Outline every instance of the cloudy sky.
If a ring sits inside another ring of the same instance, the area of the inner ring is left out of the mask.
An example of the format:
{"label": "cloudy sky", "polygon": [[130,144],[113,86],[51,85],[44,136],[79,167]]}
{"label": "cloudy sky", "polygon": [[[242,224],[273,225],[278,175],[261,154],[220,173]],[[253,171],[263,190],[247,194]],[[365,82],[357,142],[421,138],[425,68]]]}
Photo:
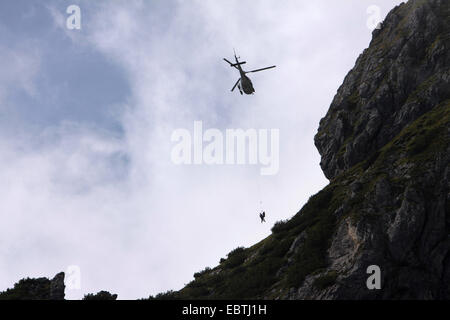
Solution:
{"label": "cloudy sky", "polygon": [[[60,271],[80,270],[81,289],[66,290],[66,298],[79,299],[86,293],[106,290],[119,294],[119,298],[141,298],[171,289],[178,289],[192,280],[192,274],[208,266],[213,267],[236,246],[251,246],[268,235],[274,222],[293,216],[309,197],[328,184],[319,166],[320,157],[312,142],[320,120],[324,116],[335,93],[358,56],[370,43],[372,25],[379,9],[381,19],[400,1],[388,0],[307,1],[293,0],[276,0],[64,1],[5,0],[0,2],[0,162],[0,290],[6,289],[23,277],[52,277]],[[202,121],[204,129],[280,129],[280,169],[276,175],[261,176],[259,165],[176,165],[171,160],[171,133],[180,127],[192,131],[194,121]],[[229,91],[239,76],[221,58],[233,59],[233,47],[246,62],[246,70],[277,64],[278,68],[251,75],[256,91],[255,95],[245,96]],[[81,30],[66,28],[67,7],[74,4],[81,8]],[[267,223],[261,225],[258,215],[260,209],[265,210]]]}

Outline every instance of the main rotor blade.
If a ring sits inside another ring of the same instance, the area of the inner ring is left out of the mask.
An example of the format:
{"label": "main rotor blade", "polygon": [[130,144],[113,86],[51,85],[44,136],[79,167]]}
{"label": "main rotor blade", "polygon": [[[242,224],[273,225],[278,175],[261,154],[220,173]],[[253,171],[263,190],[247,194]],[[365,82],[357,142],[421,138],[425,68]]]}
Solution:
{"label": "main rotor blade", "polygon": [[246,71],[245,73],[250,73],[257,72],[273,68],[277,67],[275,66],[271,66],[269,67],[263,68],[250,71]]}
{"label": "main rotor blade", "polygon": [[225,58],[222,59],[231,65],[229,66],[234,66],[233,63],[232,63],[228,60]]}
{"label": "main rotor blade", "polygon": [[240,81],[242,79],[239,78],[231,90],[232,93]]}
{"label": "main rotor blade", "polygon": [[222,59],[229,63],[231,67],[235,67],[238,71],[239,70],[238,65],[242,65],[247,63],[245,61],[236,63],[237,64],[232,63],[228,60],[224,58]]}

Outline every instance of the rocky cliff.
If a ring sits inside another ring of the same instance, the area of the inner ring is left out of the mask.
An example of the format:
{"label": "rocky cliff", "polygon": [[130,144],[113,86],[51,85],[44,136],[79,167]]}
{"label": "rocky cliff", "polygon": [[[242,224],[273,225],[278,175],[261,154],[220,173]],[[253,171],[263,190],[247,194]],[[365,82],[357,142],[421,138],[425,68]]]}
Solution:
{"label": "rocky cliff", "polygon": [[[359,57],[336,94],[325,117],[321,120],[315,143],[322,157],[321,166],[331,184],[312,197],[292,219],[274,224],[272,235],[250,248],[236,248],[214,269],[208,268],[194,275],[195,279],[180,291],[161,294],[155,298],[259,298],[282,299],[450,299],[450,102],[449,98],[450,58],[450,2],[446,0],[411,0],[394,8],[387,16],[380,29],[374,31],[370,45]],[[367,288],[368,266],[379,266],[382,289]]]}
{"label": "rocky cliff", "polygon": [[346,77],[343,84],[339,89],[326,116],[321,120],[318,133],[315,138],[315,143],[322,157],[321,166],[327,178],[332,179],[362,161],[373,155],[400,133],[402,129],[446,99],[449,94],[449,63],[448,44],[450,32],[448,1],[415,0],[397,7],[388,14],[380,30],[375,30],[370,46],[358,58],[355,66]]}

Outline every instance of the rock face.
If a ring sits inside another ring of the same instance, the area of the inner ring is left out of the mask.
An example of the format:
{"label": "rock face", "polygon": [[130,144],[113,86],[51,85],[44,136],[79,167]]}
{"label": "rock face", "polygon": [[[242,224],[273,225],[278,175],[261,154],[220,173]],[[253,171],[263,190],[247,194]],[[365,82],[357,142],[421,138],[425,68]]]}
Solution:
{"label": "rock face", "polygon": [[60,272],[51,280],[50,287],[50,294],[49,299],[52,300],[64,300],[65,294],[65,285],[64,280],[65,276],[64,272]]}
{"label": "rock face", "polygon": [[[259,298],[282,299],[450,299],[450,56],[450,2],[446,0],[412,0],[393,9],[388,15],[379,30],[375,30],[369,48],[362,53],[340,87],[325,117],[321,120],[315,143],[322,157],[321,166],[331,184],[312,197],[292,219],[275,223],[272,235],[250,248],[232,251],[217,267],[200,272],[195,279],[180,291],[161,294],[156,298]],[[379,266],[382,289],[368,289],[368,266]]]}
{"label": "rock face", "polygon": [[354,68],[350,71],[336,95],[326,116],[321,120],[318,133],[315,137],[315,143],[322,157],[321,166],[327,178],[331,179],[358,163],[365,160],[394,138],[400,131],[419,117],[433,108],[448,97],[450,89],[449,81],[450,77],[449,64],[450,57],[448,45],[450,30],[448,0],[415,0],[401,5],[390,12],[379,30],[375,30],[370,46],[359,57]]}

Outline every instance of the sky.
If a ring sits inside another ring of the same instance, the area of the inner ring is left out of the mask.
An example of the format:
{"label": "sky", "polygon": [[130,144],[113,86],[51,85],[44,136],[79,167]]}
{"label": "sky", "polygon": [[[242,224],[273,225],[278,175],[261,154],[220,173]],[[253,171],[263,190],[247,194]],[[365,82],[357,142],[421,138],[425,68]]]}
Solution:
{"label": "sky", "polygon": [[[81,299],[84,294],[106,290],[118,294],[120,299],[144,298],[167,290],[178,290],[193,279],[193,273],[217,265],[221,258],[238,246],[248,247],[267,237],[275,221],[291,218],[308,199],[329,183],[319,166],[320,157],[314,145],[313,137],[337,90],[361,53],[369,44],[374,21],[382,20],[399,1],[389,0],[306,1],[294,0],[214,0],[124,1],[6,0],[0,2],[0,171],[0,292],[24,277],[52,277],[63,270],[72,282],[66,289],[66,299]],[[260,175],[260,165],[251,164],[235,165],[175,164],[170,157],[175,143],[171,139],[173,131],[182,128],[193,133],[194,121],[201,121],[205,131],[210,128],[225,133],[227,129],[279,130],[279,171],[272,175]],[[249,74],[256,91],[252,96],[229,91],[240,75],[222,59],[233,59],[233,48],[247,64],[242,67],[247,70],[276,65],[275,69]],[[73,12],[65,12],[71,4],[80,7],[80,29],[69,29],[66,22]],[[266,211],[266,223],[259,223],[259,210]]]}

